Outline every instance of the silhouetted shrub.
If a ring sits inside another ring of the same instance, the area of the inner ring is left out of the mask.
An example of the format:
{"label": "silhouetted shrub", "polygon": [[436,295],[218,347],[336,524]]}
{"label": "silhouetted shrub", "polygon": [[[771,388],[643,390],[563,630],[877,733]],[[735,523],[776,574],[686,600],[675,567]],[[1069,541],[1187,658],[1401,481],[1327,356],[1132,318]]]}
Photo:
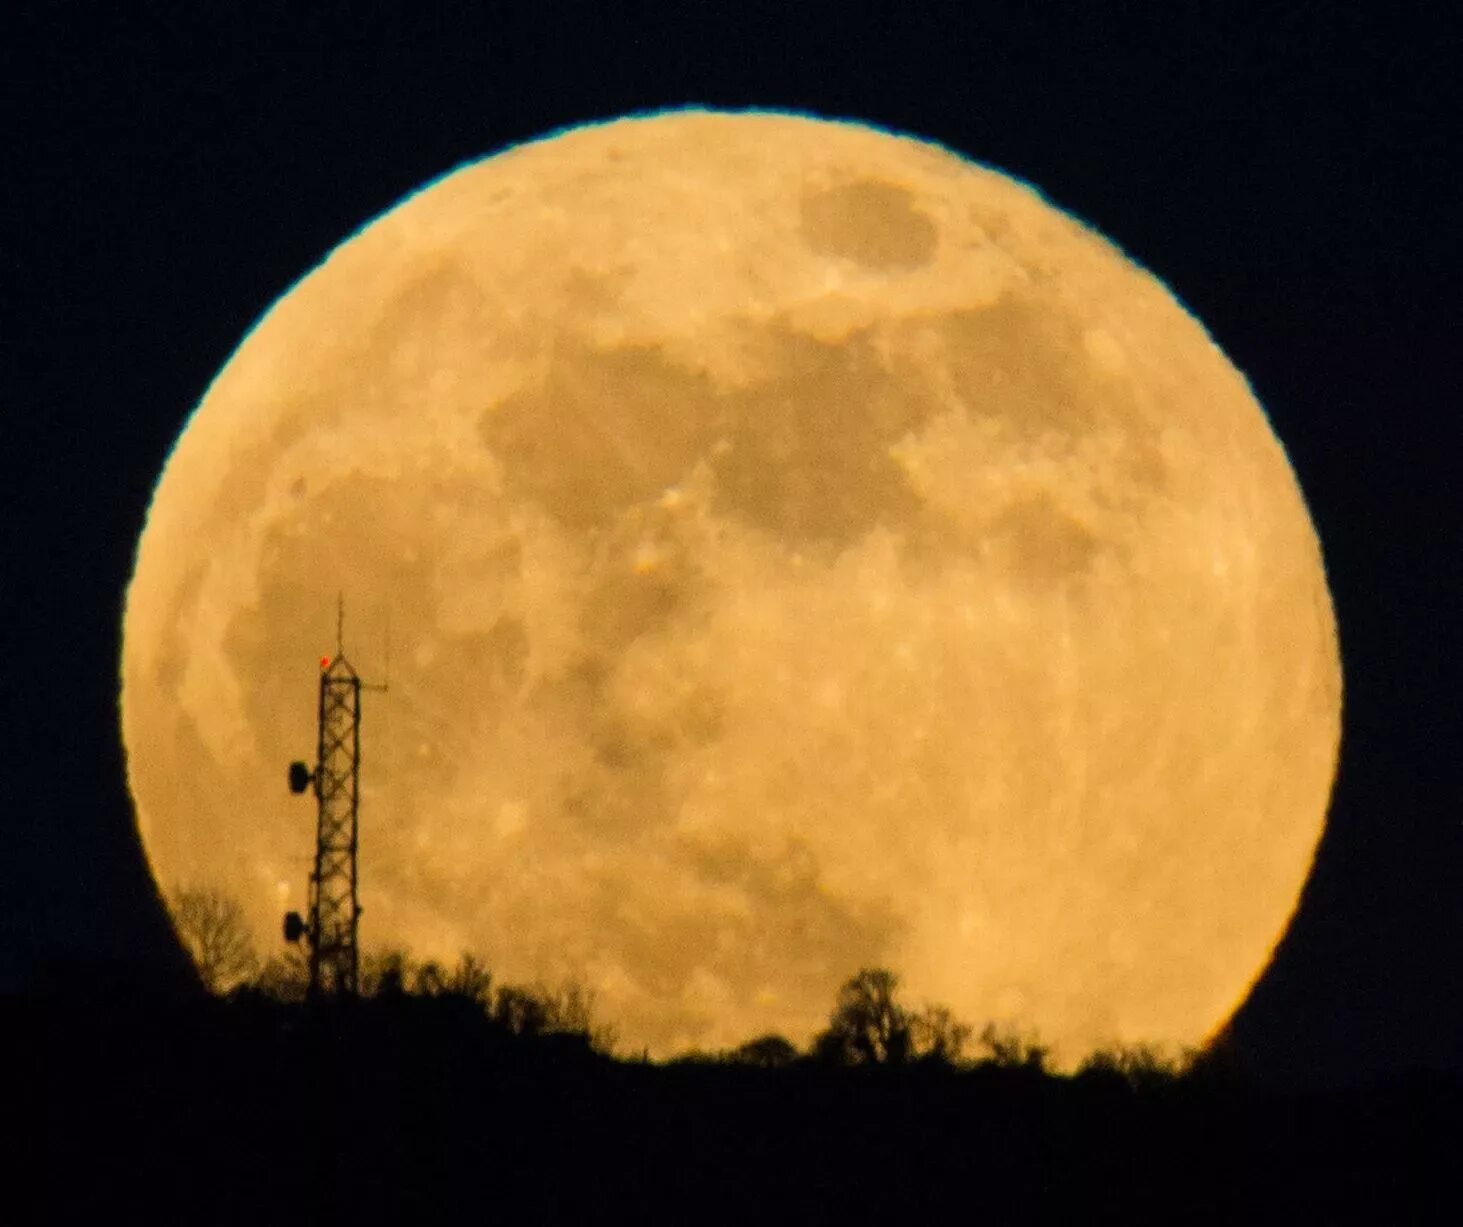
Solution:
{"label": "silhouetted shrub", "polygon": [[768,1034],[744,1043],[729,1053],[727,1059],[732,1063],[756,1066],[762,1068],[781,1068],[791,1064],[799,1058],[798,1048],[782,1035]]}
{"label": "silhouetted shrub", "polygon": [[1122,1082],[1136,1090],[1149,1090],[1159,1085],[1175,1082],[1179,1073],[1178,1065],[1174,1059],[1165,1058],[1157,1046],[1149,1044],[1124,1045],[1095,1050],[1079,1065],[1075,1076],[1093,1079],[1107,1078]]}
{"label": "silhouetted shrub", "polygon": [[[726,1055],[699,1049],[695,1049],[679,1053],[664,1062],[667,1067],[702,1067],[723,1064],[729,1059]],[[648,1064],[648,1052],[641,1057],[634,1058],[640,1063]]]}

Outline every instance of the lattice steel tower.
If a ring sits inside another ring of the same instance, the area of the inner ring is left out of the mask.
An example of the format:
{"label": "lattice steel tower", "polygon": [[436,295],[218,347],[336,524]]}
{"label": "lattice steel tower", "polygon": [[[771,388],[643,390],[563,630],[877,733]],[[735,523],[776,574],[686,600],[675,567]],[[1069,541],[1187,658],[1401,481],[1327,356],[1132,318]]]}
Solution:
{"label": "lattice steel tower", "polygon": [[317,763],[313,770],[301,761],[289,765],[289,788],[298,794],[312,788],[317,798],[317,833],[314,863],[310,877],[308,917],[291,912],[285,916],[284,935],[292,943],[304,936],[309,946],[309,996],[355,994],[358,986],[358,923],[361,912],[357,888],[357,862],[359,817],[361,690],[386,688],[365,685],[343,653],[343,600],[338,610],[336,655],[321,660],[319,685]]}

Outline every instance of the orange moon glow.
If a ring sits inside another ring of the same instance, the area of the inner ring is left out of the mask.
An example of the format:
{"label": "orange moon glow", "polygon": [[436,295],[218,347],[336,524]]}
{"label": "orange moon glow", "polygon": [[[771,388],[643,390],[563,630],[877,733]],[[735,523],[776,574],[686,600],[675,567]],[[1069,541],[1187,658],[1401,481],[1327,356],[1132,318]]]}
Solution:
{"label": "orange moon glow", "polygon": [[243,341],[188,422],[157,485],[127,598],[120,707],[139,828],[158,884],[214,883],[238,897],[269,951],[285,907],[303,908],[315,810],[284,788],[284,765],[313,754],[317,661],[334,647],[336,591],[347,594],[346,652],[367,679],[382,679],[391,642],[391,693],[364,697],[360,940],[449,959],[470,948],[507,981],[586,982],[626,1047],[662,1055],[778,1031],[801,1043],[825,1021],[839,983],[863,965],[894,968],[910,1002],[943,1001],[964,1019],[1037,1030],[1068,1064],[1099,1043],[1198,1044],[1227,1019],[1263,968],[1294,910],[1324,823],[1341,728],[1339,648],[1317,539],[1285,455],[1246,382],[1162,284],[1030,188],[935,146],[866,127],[781,114],[686,111],[578,128],[456,170],[366,226],[282,297]]}

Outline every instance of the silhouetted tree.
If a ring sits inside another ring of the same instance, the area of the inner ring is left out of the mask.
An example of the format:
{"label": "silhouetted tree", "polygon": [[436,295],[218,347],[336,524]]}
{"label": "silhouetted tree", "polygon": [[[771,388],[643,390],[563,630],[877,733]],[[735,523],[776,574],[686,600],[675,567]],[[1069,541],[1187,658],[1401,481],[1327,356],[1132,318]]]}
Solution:
{"label": "silhouetted tree", "polygon": [[448,979],[448,991],[454,994],[479,1003],[486,1010],[491,1004],[492,975],[490,971],[470,953],[463,952]]}
{"label": "silhouetted tree", "polygon": [[841,986],[829,1027],[814,1038],[812,1052],[816,1059],[837,1064],[900,1064],[917,1060],[955,1065],[963,1061],[973,1028],[956,1018],[947,1006],[929,1003],[916,1013],[897,1002],[898,977],[888,970],[865,968]]}
{"label": "silhouetted tree", "polygon": [[918,1059],[953,1065],[962,1061],[972,1033],[971,1026],[956,1019],[948,1007],[941,1005],[929,1005],[909,1019],[913,1055]]}
{"label": "silhouetted tree", "polygon": [[302,950],[291,948],[281,954],[272,956],[266,961],[253,980],[253,987],[266,996],[280,1002],[290,1003],[304,1001],[307,995],[309,982],[308,956]]}
{"label": "silhouetted tree", "polygon": [[488,968],[471,953],[463,952],[450,969],[434,958],[417,964],[406,950],[392,948],[362,954],[359,975],[359,988],[363,996],[388,996],[404,993],[425,997],[455,996],[475,1002],[486,1011],[490,1010],[492,976]]}
{"label": "silhouetted tree", "polygon": [[516,1035],[538,1035],[550,1030],[550,1007],[541,995],[530,989],[511,985],[502,985],[494,996],[491,1011],[492,1018],[507,1030]]}
{"label": "silhouetted tree", "polygon": [[215,888],[190,887],[176,889],[169,905],[175,929],[191,955],[205,988],[211,993],[222,994],[241,984],[255,973],[258,963],[247,921],[238,902]]}
{"label": "silhouetted tree", "polygon": [[980,1043],[989,1052],[988,1063],[1007,1068],[1022,1068],[1035,1072],[1044,1071],[1050,1051],[1048,1046],[1037,1043],[1034,1036],[1024,1036],[1012,1029],[1001,1030],[993,1023],[988,1023],[980,1034]]}
{"label": "silhouetted tree", "polygon": [[411,991],[418,996],[434,997],[442,995],[446,990],[448,974],[439,961],[430,959],[410,970]]}
{"label": "silhouetted tree", "polygon": [[396,997],[405,993],[414,973],[410,957],[407,951],[397,948],[361,952],[358,972],[358,987],[361,995],[368,997]]}
{"label": "silhouetted tree", "polygon": [[[574,982],[568,982],[558,989],[545,994],[551,1016],[552,1030],[591,1036],[597,1031],[593,1021],[594,999],[593,990]],[[604,1036],[610,1036],[610,1029],[602,1027],[597,1030]]]}
{"label": "silhouetted tree", "polygon": [[513,1033],[521,1035],[571,1034],[584,1036],[592,1049],[607,1054],[611,1052],[615,1039],[614,1028],[593,1022],[594,993],[580,984],[571,982],[554,991],[542,985],[527,986],[501,985],[493,995],[489,1013],[493,1019]]}
{"label": "silhouetted tree", "polygon": [[815,1038],[813,1052],[819,1059],[839,1064],[902,1064],[911,1056],[911,1034],[909,1014],[894,1000],[899,978],[886,969],[863,969],[841,986],[829,1027]]}
{"label": "silhouetted tree", "polygon": [[733,1063],[750,1065],[765,1068],[780,1068],[791,1064],[799,1058],[798,1049],[782,1035],[768,1034],[744,1043],[729,1054],[727,1059]]}

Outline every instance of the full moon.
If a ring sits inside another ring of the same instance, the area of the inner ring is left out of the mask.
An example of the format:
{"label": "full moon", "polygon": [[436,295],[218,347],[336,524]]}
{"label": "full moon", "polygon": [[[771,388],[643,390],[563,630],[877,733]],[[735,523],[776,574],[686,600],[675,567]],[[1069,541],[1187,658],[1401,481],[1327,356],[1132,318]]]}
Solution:
{"label": "full moon", "polygon": [[127,595],[119,707],[139,831],[160,889],[203,882],[238,898],[269,954],[285,908],[303,909],[314,842],[314,800],[288,795],[285,765],[314,755],[318,662],[335,649],[337,592],[345,593],[345,655],[388,693],[365,695],[362,736],[361,943],[450,960],[472,950],[504,981],[585,984],[626,1048],[663,1056],[779,1032],[802,1044],[826,1021],[840,983],[866,965],[894,969],[908,1003],[942,1002],[967,1021],[1037,1032],[1067,1067],[1100,1044],[1201,1044],[1241,1003],[1290,921],[1324,824],[1340,736],[1340,655],[1319,544],[1289,462],[1246,381],[1162,283],[1030,187],[935,145],[858,124],[784,114],[681,111],[579,127],[457,169],[368,224],[283,295],[240,344],[185,425],[155,490]]}

